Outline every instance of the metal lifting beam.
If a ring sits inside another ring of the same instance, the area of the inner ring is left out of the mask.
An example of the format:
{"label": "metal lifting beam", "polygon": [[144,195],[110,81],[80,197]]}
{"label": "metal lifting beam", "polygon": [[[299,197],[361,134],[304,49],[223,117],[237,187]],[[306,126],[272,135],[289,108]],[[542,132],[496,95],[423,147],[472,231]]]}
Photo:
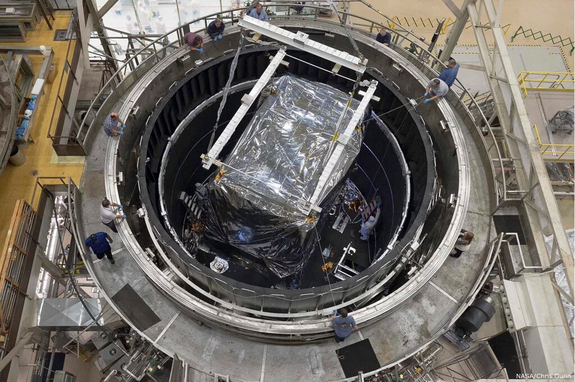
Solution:
{"label": "metal lifting beam", "polygon": [[277,68],[281,63],[286,54],[286,50],[283,46],[277,53],[257,82],[250,92],[242,97],[242,103],[218,139],[206,155],[202,156],[203,166],[204,169],[209,169],[214,162],[216,162],[219,155],[226,144],[234,133],[237,127],[252,105],[258,96],[273,76]]}
{"label": "metal lifting beam", "polygon": [[364,73],[367,65],[367,60],[352,55],[346,52],[341,51],[309,39],[309,35],[299,31],[295,33],[286,30],[275,26],[267,22],[261,21],[255,18],[246,15],[239,19],[238,25],[244,28],[249,29],[255,32],[269,37],[282,43],[295,47],[304,51],[333,62],[338,65],[351,69],[359,73]]}
{"label": "metal lifting beam", "polygon": [[328,162],[324,168],[314,192],[309,202],[313,206],[317,205],[323,195],[324,190],[331,177],[333,170],[339,161],[344,149],[352,135],[360,124],[365,111],[366,110],[371,99],[373,98],[377,85],[377,81],[372,81],[357,109],[355,110],[353,115],[344,131],[337,138],[336,146],[331,155]]}

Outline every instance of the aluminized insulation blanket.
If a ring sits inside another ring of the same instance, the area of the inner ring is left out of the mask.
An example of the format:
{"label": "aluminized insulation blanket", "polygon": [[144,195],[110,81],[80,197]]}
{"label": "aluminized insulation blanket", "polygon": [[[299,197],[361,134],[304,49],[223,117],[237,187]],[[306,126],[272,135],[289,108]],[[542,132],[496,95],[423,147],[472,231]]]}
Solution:
{"label": "aluminized insulation blanket", "polygon": [[[354,99],[338,124],[349,98],[347,94],[327,85],[308,81],[292,76],[283,76],[268,87],[270,94],[262,103],[230,154],[224,160],[223,175],[216,174],[207,184],[208,196],[206,230],[209,237],[218,241],[232,245],[241,251],[264,261],[268,268],[281,278],[295,273],[302,268],[314,247],[317,237],[315,232],[311,232],[322,220],[320,215],[312,221],[308,220],[309,202],[317,186],[319,179],[335,146],[336,129],[340,132],[344,130],[360,102]],[[326,213],[360,150],[364,132],[359,128],[350,140],[323,190],[320,202],[322,213]]]}

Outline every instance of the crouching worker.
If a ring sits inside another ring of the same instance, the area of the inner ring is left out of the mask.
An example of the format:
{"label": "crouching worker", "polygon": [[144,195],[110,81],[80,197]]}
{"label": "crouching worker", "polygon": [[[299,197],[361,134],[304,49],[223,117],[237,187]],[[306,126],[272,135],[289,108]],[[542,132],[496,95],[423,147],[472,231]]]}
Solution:
{"label": "crouching worker", "polygon": [[103,128],[106,135],[111,136],[123,135],[124,134],[123,130],[126,126],[117,113],[112,113],[107,116],[103,123]]}
{"label": "crouching worker", "polygon": [[462,229],[457,240],[455,245],[450,254],[451,257],[458,258],[460,257],[462,253],[467,251],[470,247],[472,241],[474,237],[473,233]]}
{"label": "crouching worker", "polygon": [[194,51],[198,51],[202,55],[204,51],[203,48],[204,44],[202,36],[198,34],[191,32],[184,34],[184,40],[187,44],[190,50]]}
{"label": "crouching worker", "polygon": [[426,93],[425,91],[424,97],[431,97],[424,100],[424,104],[429,102],[437,99],[443,97],[448,94],[449,90],[448,86],[445,82],[438,78],[433,78],[429,83],[426,88]]}
{"label": "crouching worker", "polygon": [[220,18],[215,19],[217,20],[211,22],[208,26],[207,28],[207,32],[210,37],[214,41],[221,40],[225,28],[225,24],[223,22]]}

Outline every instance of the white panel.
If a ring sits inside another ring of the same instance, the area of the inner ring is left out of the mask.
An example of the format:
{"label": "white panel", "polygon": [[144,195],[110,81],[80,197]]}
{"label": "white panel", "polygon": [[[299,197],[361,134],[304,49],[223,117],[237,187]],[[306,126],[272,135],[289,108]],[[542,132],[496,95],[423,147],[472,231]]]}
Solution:
{"label": "white panel", "polygon": [[363,60],[348,53],[331,48],[323,44],[314,41],[308,38],[304,44],[296,40],[296,34],[281,28],[276,27],[264,21],[259,20],[246,15],[239,20],[239,26],[249,29],[258,33],[272,38],[280,42],[290,45],[348,68],[363,74],[366,68],[367,60]]}
{"label": "white panel", "polygon": [[249,97],[243,97],[242,101],[248,100],[248,102],[242,103],[224,130],[203,160],[203,166],[205,169],[209,169],[213,163],[213,161],[217,159],[223,148],[234,133],[237,127],[250,108],[254,101],[273,76],[277,68],[281,63],[286,54],[285,49],[281,49],[277,53],[258,81],[249,93]]}
{"label": "white panel", "polygon": [[311,205],[316,205],[316,203],[321,202],[319,199],[322,195],[324,189],[329,179],[343,152],[346,143],[350,136],[354,133],[355,129],[360,123],[365,111],[377,88],[377,82],[373,81],[372,82],[365,94],[363,98],[344,131],[340,135],[343,139],[338,139],[337,145],[333,152],[320,177],[314,193],[309,201]]}
{"label": "white panel", "polygon": [[505,292],[508,299],[509,308],[514,325],[515,326],[509,330],[516,331],[532,325],[531,322],[529,308],[523,294],[523,286],[521,283],[505,280],[502,281],[505,288]]}

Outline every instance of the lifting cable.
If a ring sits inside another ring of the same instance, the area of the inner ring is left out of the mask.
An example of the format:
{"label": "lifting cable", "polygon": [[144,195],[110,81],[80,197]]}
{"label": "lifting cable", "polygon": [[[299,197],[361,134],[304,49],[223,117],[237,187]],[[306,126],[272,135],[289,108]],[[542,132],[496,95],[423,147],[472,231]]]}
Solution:
{"label": "lifting cable", "polygon": [[240,39],[240,43],[231,64],[229,77],[223,90],[223,94],[222,99],[219,106],[216,119],[210,139],[208,146],[207,153],[211,150],[214,141],[220,118],[226,103],[227,99],[235,73],[240,54],[244,47],[245,43],[245,29],[241,27]]}
{"label": "lifting cable", "polygon": [[351,82],[357,81],[353,79],[342,75],[338,73],[334,73],[332,70],[326,69],[320,66],[313,64],[302,59],[291,55],[286,53],[285,56],[301,62],[305,64],[318,69],[326,72],[330,74],[344,79]]}
{"label": "lifting cable", "polygon": [[[412,106],[412,108],[407,111],[415,110],[421,103],[418,101],[426,97],[425,95],[418,98],[412,100],[416,101],[416,105],[414,105],[410,102],[405,103],[393,109],[392,109],[380,114],[377,114],[374,116],[381,117],[401,108],[408,106]],[[370,117],[361,121],[362,122],[360,123],[367,122],[374,119],[374,117]]]}
{"label": "lifting cable", "polygon": [[329,0],[329,3],[333,10],[337,16],[341,25],[345,30],[347,36],[356,54],[357,54],[361,61],[365,60],[363,56],[360,52],[357,44],[351,35],[350,31],[347,27],[345,22],[342,18],[336,6],[333,1],[334,0]]}
{"label": "lifting cable", "polygon": [[373,7],[371,4],[364,0],[358,0],[359,2],[376,12],[380,15],[384,17],[385,18],[387,18],[381,11]]}
{"label": "lifting cable", "polygon": [[[347,112],[351,105],[351,102],[357,90],[361,81],[362,73],[356,71],[356,79],[354,82],[353,87],[346,105],[338,121],[337,121],[334,138],[332,141],[331,146],[329,151],[330,155],[326,156],[328,161],[335,148],[340,131],[341,124]],[[329,0],[330,5],[337,17],[342,27],[343,27],[355,53],[359,58],[362,63],[364,62],[364,57],[359,50],[359,48],[356,42],[353,38],[350,31],[345,22],[341,16],[333,0]]]}

